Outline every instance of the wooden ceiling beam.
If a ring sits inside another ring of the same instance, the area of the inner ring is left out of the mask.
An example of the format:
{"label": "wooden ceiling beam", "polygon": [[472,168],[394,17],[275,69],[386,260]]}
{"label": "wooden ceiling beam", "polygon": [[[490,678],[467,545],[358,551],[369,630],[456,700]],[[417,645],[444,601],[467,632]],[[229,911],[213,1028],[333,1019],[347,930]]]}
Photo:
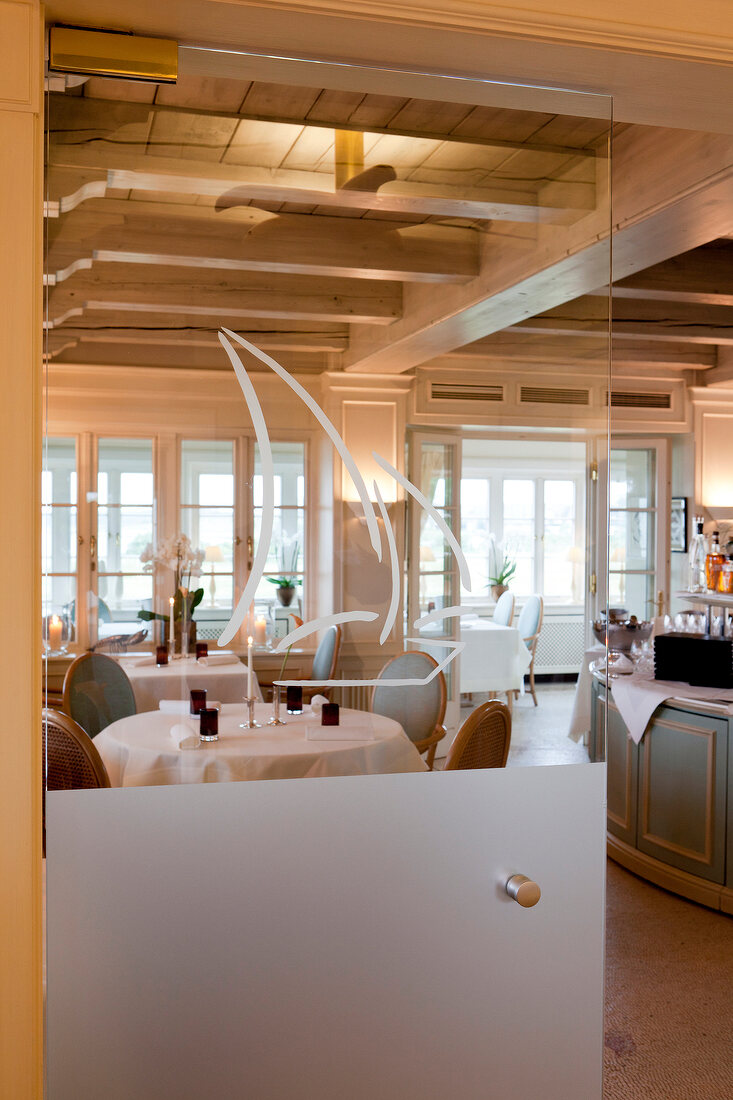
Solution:
{"label": "wooden ceiling beam", "polygon": [[[404,316],[382,336],[354,325],[343,368],[353,372],[398,373],[488,335],[500,331],[591,292],[609,281],[608,214],[602,210],[563,230],[552,227],[539,228],[536,245],[522,251],[497,242],[479,277],[464,288],[446,287],[439,301],[416,285],[405,297]],[[707,243],[729,232],[732,223],[733,147],[732,137],[638,127],[625,130],[616,141],[614,168],[614,270],[617,278],[626,278],[647,267]]]}
{"label": "wooden ceiling beam", "polygon": [[[450,354],[451,359],[516,360],[538,363],[558,363],[581,360],[605,364],[608,359],[608,342],[606,337],[579,333],[564,339],[560,333],[544,334],[529,333],[518,328],[512,328],[454,350]],[[660,369],[676,371],[690,369],[706,370],[717,366],[716,346],[675,342],[658,342],[613,338],[612,343],[612,372],[620,365],[653,365]]]}
{"label": "wooden ceiling beam", "polygon": [[430,224],[392,230],[391,223],[306,215],[264,215],[253,227],[229,222],[224,214],[217,223],[209,219],[140,218],[134,210],[135,203],[127,203],[133,209],[127,216],[111,215],[118,225],[100,226],[100,216],[85,217],[78,209],[54,226],[48,264],[54,283],[62,282],[77,263],[90,268],[94,262],[129,263],[359,279],[377,279],[397,281],[466,283],[479,273],[479,234],[474,230]]}
{"label": "wooden ceiling beam", "polygon": [[[177,329],[162,329],[115,327],[84,327],[67,324],[48,332],[47,342],[51,352],[70,343],[151,346],[179,346],[220,347],[217,327],[203,328],[181,327]],[[250,331],[246,329],[235,329],[240,335],[260,348],[269,351],[296,351],[306,354],[319,354],[325,352],[342,352],[347,346],[347,335],[329,335],[315,331],[292,332],[288,331],[276,332]]]}
{"label": "wooden ceiling beam", "polygon": [[[231,365],[221,345],[206,347],[191,345],[163,347],[141,347],[137,349],[126,345],[79,344],[61,351],[48,361],[54,364],[89,364],[102,367],[126,366],[138,368],[144,372],[146,367],[178,369],[203,369],[231,373]],[[334,367],[334,356],[322,352],[319,356],[304,354],[296,350],[281,351],[277,358],[287,370],[296,373],[319,374]],[[246,364],[248,371],[269,373],[269,369],[250,356]],[[145,387],[144,374],[140,375],[140,386]]]}
{"label": "wooden ceiling beam", "polygon": [[614,283],[613,296],[618,299],[640,299],[726,306],[733,306],[733,243],[725,242],[716,243],[675,256],[660,264],[654,265],[632,276]]}
{"label": "wooden ceiling beam", "polygon": [[353,280],[293,279],[277,277],[250,278],[246,281],[204,279],[205,272],[197,273],[196,277],[176,281],[169,276],[174,269],[138,268],[130,275],[122,265],[108,265],[120,271],[119,280],[114,269],[109,279],[87,277],[85,273],[78,274],[51,291],[48,312],[50,328],[93,311],[115,312],[128,314],[167,313],[188,317],[211,317],[228,325],[237,318],[319,321],[389,325],[401,315],[401,298],[399,284]]}
{"label": "wooden ceiling beam", "polygon": [[[711,344],[733,343],[733,307],[672,301],[634,300],[614,301],[613,312],[613,335],[618,340],[633,339]],[[514,327],[524,332],[572,337],[594,332],[602,336],[609,330],[608,300],[599,296],[586,296],[519,322]]]}

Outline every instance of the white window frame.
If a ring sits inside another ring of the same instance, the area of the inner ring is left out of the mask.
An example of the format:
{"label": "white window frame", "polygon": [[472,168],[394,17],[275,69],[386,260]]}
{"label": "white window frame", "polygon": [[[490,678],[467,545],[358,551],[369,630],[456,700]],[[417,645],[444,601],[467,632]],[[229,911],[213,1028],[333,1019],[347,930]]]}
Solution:
{"label": "white window frame", "polygon": [[[654,594],[653,605],[642,609],[630,609],[636,614],[645,618],[652,618],[669,608],[670,592],[670,548],[669,525],[671,490],[670,446],[667,438],[658,437],[626,436],[619,434],[611,436],[610,450],[647,450],[655,452],[655,506],[645,509],[631,509],[635,511],[645,511],[653,516],[655,553],[653,570],[645,571],[647,575],[653,576],[655,581],[652,587]],[[604,488],[607,500],[609,487],[608,482],[609,472],[606,468]],[[608,562],[608,569],[604,571],[604,584],[609,584],[608,573],[612,563]],[[639,571],[613,570],[619,572],[641,575]],[[609,507],[609,530],[611,513],[616,510]],[[605,605],[607,587],[602,601]]]}
{"label": "white window frame", "polygon": [[[234,477],[234,604],[238,600],[251,566],[254,534],[254,515],[252,493],[255,436],[253,431],[192,431],[184,426],[179,430],[115,432],[107,429],[96,433],[61,430],[49,432],[49,438],[75,439],[76,445],[77,497],[77,543],[75,648],[82,651],[97,642],[97,622],[88,605],[93,602],[84,595],[98,596],[97,521],[97,479],[99,438],[152,440],[153,474],[153,543],[181,530],[181,440],[229,441],[233,443]],[[315,614],[316,585],[307,584],[311,564],[317,557],[315,513],[317,509],[314,495],[316,480],[312,466],[311,433],[301,431],[271,433],[271,441],[304,444],[304,580],[301,592],[305,615],[311,619]],[[158,571],[155,575],[152,606],[156,609],[169,594],[167,579]]]}

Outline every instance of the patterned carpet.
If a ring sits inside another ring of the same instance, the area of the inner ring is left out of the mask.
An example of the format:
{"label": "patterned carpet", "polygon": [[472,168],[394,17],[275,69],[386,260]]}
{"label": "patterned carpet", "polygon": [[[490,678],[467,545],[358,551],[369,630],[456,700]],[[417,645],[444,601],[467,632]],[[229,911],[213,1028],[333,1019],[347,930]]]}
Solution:
{"label": "patterned carpet", "polygon": [[731,1100],[733,1096],[733,919],[672,895],[645,882],[609,861],[608,870],[606,1011],[604,1065],[604,1100]]}

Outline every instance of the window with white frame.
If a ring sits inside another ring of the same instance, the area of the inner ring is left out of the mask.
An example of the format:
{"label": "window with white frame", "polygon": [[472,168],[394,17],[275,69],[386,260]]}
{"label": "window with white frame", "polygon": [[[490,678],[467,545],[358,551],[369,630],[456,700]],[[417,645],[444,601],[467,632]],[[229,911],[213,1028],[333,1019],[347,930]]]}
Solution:
{"label": "window with white frame", "polygon": [[74,641],[74,613],[77,596],[77,471],[76,438],[49,438],[45,445],[42,478],[42,613],[46,624],[52,615],[58,616],[62,622],[62,641]]}
{"label": "window with white frame", "polygon": [[[138,610],[156,610],[155,575],[145,571],[140,556],[148,545],[183,530],[205,554],[200,584],[205,594],[194,616],[206,638],[217,636],[245,582],[261,526],[263,495],[259,453],[249,434],[224,440],[93,437],[91,446],[94,457],[86,477],[77,462],[77,437],[48,437],[43,474],[43,616],[59,615],[64,624],[64,640],[73,640],[81,649],[111,634],[135,632],[143,623],[138,622]],[[274,525],[266,571],[255,598],[259,607],[273,609],[280,606],[275,588],[266,578],[290,578],[295,592],[294,612],[301,611],[305,573],[307,496],[304,442],[278,441],[272,444],[275,470]],[[156,470],[180,469],[178,481],[168,482],[174,500],[161,502]],[[78,550],[78,530],[92,533],[81,554]],[[76,615],[80,599],[87,614]],[[164,589],[168,576],[157,581]],[[163,530],[163,516],[171,529]]]}
{"label": "window with white frame", "polygon": [[204,588],[204,597],[194,616],[199,622],[206,619],[226,621],[231,614],[234,598],[235,492],[234,461],[234,444],[232,440],[185,440],[181,441],[180,482],[181,530],[188,535],[194,547],[204,552],[203,573],[198,584]]}
{"label": "window with white frame", "polygon": [[461,519],[462,544],[468,560],[474,583],[471,596],[464,592],[461,600],[487,601],[493,572],[492,535],[502,555],[516,565],[510,584],[512,591],[520,598],[538,592],[549,604],[566,605],[582,602],[585,553],[585,446],[579,443],[521,440],[466,439],[462,442]]}
{"label": "window with white frame", "polygon": [[[296,611],[302,607],[305,560],[306,523],[305,518],[306,496],[305,461],[305,444],[294,442],[272,442],[274,473],[274,515],[273,530],[264,576],[257,589],[256,601],[274,606],[277,591],[281,593],[280,602]],[[255,548],[259,542],[264,504],[264,490],[259,449],[255,444],[254,453],[254,473],[252,488]],[[281,595],[283,588],[289,593],[289,597]]]}
{"label": "window with white frame", "polygon": [[123,632],[120,624],[136,624],[138,610],[152,607],[153,577],[144,571],[140,556],[148,543],[152,542],[155,528],[153,457],[153,439],[102,438],[98,440],[98,462],[96,508],[97,513],[96,556],[97,590],[90,601],[97,609],[97,636],[101,638]]}

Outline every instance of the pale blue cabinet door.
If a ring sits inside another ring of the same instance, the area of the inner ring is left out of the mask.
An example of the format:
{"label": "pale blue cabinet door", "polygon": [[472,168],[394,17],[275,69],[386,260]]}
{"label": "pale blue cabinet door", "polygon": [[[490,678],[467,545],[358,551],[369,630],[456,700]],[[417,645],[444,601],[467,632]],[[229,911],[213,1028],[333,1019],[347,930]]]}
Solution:
{"label": "pale blue cabinet door", "polygon": [[639,762],[637,845],[639,850],[690,873],[721,884],[724,880],[725,867],[726,793],[728,720],[665,706],[655,713],[652,727],[646,733],[640,745]]}

